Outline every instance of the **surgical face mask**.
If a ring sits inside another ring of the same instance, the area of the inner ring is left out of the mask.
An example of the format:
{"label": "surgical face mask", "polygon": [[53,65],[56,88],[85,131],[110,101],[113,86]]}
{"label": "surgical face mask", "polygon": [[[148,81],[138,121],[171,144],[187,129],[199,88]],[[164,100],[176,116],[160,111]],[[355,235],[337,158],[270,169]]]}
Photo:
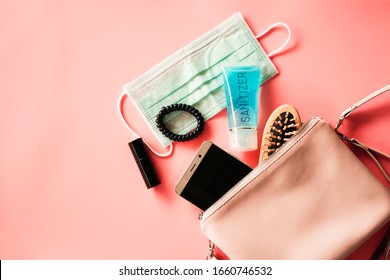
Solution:
{"label": "surgical face mask", "polygon": [[[190,44],[175,53],[137,79],[123,87],[124,93],[120,98],[119,107],[124,94],[129,96],[163,147],[170,145],[170,151],[166,154],[154,153],[160,156],[169,155],[172,150],[171,140],[167,138],[158,130],[155,120],[162,107],[177,103],[192,105],[201,112],[206,121],[215,115],[226,107],[226,101],[223,86],[222,66],[256,65],[260,66],[262,75],[260,85],[264,83],[278,73],[269,57],[280,51],[287,43],[290,37],[290,31],[287,25],[280,23],[289,31],[289,36],[286,42],[277,50],[271,54],[267,55],[257,40],[276,25],[272,26],[262,34],[256,37],[252,32],[240,13],[236,13],[230,18]],[[196,127],[196,121],[191,115],[183,113],[173,113],[164,118],[164,124],[172,131],[177,134],[185,134],[192,130]]]}

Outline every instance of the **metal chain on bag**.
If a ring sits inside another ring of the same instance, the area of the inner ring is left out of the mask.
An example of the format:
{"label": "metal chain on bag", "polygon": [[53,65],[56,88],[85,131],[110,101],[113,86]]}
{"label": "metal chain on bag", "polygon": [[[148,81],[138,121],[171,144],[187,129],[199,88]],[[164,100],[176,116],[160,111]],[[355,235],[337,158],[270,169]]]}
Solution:
{"label": "metal chain on bag", "polygon": [[[208,248],[209,252],[207,256],[206,255],[206,260],[218,260],[214,254],[215,250],[215,245],[211,240],[207,241],[209,242]],[[199,221],[201,220],[203,216],[203,212],[200,212],[198,216]]]}

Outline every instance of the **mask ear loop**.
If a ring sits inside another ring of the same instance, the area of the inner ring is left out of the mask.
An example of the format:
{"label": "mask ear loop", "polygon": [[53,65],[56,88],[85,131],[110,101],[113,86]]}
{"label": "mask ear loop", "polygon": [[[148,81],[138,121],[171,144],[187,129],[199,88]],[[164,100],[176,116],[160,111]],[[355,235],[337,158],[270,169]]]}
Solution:
{"label": "mask ear loop", "polygon": [[[124,98],[127,94],[123,92],[120,96],[118,100],[117,106],[118,112],[121,117],[121,119],[124,124],[129,130],[136,138],[142,138],[129,126],[124,117],[121,109],[122,107],[122,103]],[[171,142],[169,145],[169,151],[165,153],[159,153],[154,150],[149,144],[144,141],[144,143],[150,150],[152,152],[156,155],[160,157],[167,157],[171,155],[173,150],[173,145]]]}
{"label": "mask ear loop", "polygon": [[279,53],[283,50],[290,40],[291,36],[291,31],[288,25],[282,22],[279,22],[272,24],[268,29],[256,37],[256,39],[258,39],[262,37],[266,34],[271,30],[278,26],[281,26],[285,28],[288,32],[288,36],[286,40],[279,48],[268,54],[268,57],[272,58],[271,57]]}

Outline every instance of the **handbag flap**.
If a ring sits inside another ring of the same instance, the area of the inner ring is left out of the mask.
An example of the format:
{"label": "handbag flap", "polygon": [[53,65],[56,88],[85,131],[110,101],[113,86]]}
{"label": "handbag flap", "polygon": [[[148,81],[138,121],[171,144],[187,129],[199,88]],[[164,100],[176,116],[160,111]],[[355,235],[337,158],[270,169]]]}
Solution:
{"label": "handbag flap", "polygon": [[342,259],[347,256],[390,219],[390,191],[373,175],[338,137],[328,122],[318,117],[314,117],[288,142],[267,160],[256,168],[203,214],[201,222],[201,232],[211,240],[231,259]]}

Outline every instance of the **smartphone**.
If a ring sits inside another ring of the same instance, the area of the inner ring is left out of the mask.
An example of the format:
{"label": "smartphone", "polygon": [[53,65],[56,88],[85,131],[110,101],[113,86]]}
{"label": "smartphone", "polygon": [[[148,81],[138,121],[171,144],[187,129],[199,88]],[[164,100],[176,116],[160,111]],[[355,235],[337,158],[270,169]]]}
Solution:
{"label": "smartphone", "polygon": [[202,145],[178,184],[175,189],[176,193],[204,211],[208,208],[251,171],[252,168],[210,141],[206,141]]}

